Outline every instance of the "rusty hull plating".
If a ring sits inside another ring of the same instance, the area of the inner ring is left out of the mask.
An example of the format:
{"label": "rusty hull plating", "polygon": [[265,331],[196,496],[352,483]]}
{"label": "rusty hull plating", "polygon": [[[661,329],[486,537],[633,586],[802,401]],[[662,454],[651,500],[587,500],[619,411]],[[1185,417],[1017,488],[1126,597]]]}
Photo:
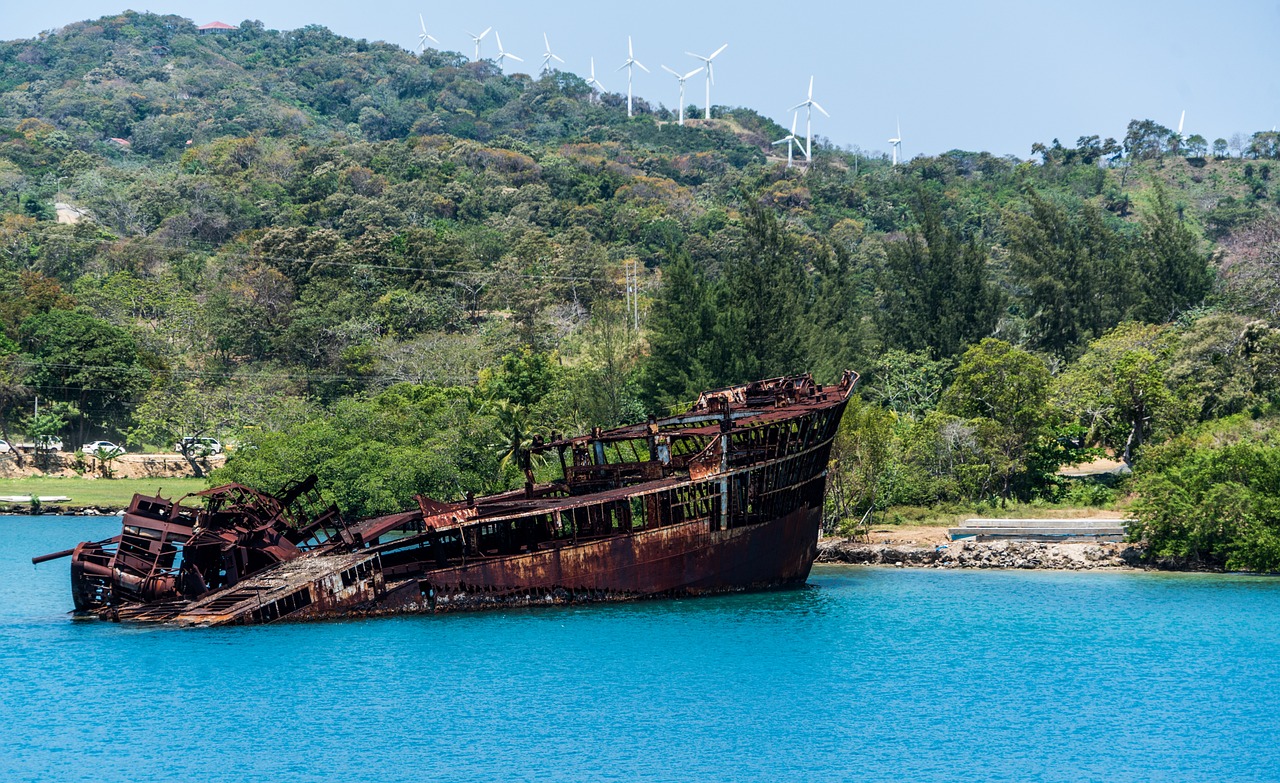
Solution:
{"label": "rusty hull plating", "polygon": [[125,513],[120,535],[33,560],[70,556],[73,601],[78,612],[118,621],[221,625],[413,612],[438,612],[737,591],[803,584],[815,558],[830,448],[838,423],[859,376],[847,371],[838,385],[824,388],[807,375],[773,379],[703,393],[687,413],[573,438],[535,441],[527,456],[558,459],[562,478],[496,495],[446,504],[419,496],[416,510],[350,522],[319,498],[315,476],[286,486],[275,497],[234,483],[174,500],[136,495]]}

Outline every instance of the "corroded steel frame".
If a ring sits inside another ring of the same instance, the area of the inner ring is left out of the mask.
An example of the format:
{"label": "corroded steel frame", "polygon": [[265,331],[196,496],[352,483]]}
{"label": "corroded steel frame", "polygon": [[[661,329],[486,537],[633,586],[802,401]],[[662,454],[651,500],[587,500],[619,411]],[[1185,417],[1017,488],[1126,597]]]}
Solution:
{"label": "corroded steel frame", "polygon": [[858,375],[848,371],[837,386],[824,388],[806,374],[705,392],[686,413],[572,438],[535,439],[531,452],[558,455],[562,478],[496,495],[448,503],[418,497],[418,509],[349,523],[315,497],[315,477],[288,485],[276,497],[238,484],[194,493],[204,508],[193,509],[160,498],[134,497],[119,537],[79,545],[71,555],[75,608],[117,620],[217,625],[405,612],[434,612],[758,589],[804,583],[815,557],[830,448]]}

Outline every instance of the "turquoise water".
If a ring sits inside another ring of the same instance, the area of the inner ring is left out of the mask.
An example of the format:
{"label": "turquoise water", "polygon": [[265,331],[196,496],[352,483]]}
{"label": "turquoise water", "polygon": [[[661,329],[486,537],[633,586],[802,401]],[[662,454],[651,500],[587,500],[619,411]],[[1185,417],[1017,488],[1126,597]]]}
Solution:
{"label": "turquoise water", "polygon": [[1256,781],[1280,779],[1280,580],[1252,577],[816,568],[810,590],[594,607],[214,630],[142,629],[70,619],[66,560],[33,567],[29,557],[116,533],[117,520],[6,517],[0,528],[0,780],[411,781],[950,781]]}

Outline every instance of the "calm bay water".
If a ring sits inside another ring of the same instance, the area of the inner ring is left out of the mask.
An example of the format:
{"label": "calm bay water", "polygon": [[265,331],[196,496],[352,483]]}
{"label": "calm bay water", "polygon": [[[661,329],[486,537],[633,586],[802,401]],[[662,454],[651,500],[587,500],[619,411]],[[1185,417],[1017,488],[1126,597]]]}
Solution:
{"label": "calm bay water", "polygon": [[810,590],[597,607],[216,630],[143,629],[69,619],[67,560],[32,567],[29,557],[118,532],[117,519],[6,517],[0,528],[0,780],[418,781],[597,780],[820,781],[1206,781],[1280,781],[1280,579],[1123,573],[968,572],[817,567]]}

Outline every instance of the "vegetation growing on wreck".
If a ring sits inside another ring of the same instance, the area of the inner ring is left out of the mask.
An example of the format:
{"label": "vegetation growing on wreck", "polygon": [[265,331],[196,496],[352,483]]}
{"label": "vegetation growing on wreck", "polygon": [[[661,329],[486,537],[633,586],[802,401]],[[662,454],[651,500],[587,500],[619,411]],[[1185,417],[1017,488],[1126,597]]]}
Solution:
{"label": "vegetation growing on wreck", "polygon": [[870,507],[962,501],[1109,499],[1114,489],[1059,479],[1058,465],[1105,452],[1130,461],[1139,477],[1166,469],[1156,447],[1224,417],[1269,411],[1280,389],[1280,221],[1273,177],[1280,148],[1275,132],[1212,142],[1135,119],[1122,140],[1082,137],[1075,145],[1035,144],[1029,161],[958,150],[893,167],[881,156],[820,145],[807,173],[767,157],[784,129],[748,109],[715,108],[716,122],[678,127],[645,101],[630,121],[614,94],[595,100],[581,78],[561,72],[536,80],[431,49],[421,58],[391,45],[347,39],[317,27],[279,33],[247,21],[233,35],[201,36],[181,17],[124,13],[0,48],[0,437],[47,427],[28,413],[38,393],[68,444],[105,436],[166,449],[174,439],[208,430],[241,445],[220,477],[271,484],[313,469],[354,513],[403,508],[415,490],[446,497],[521,483],[521,473],[501,460],[514,430],[571,433],[632,420],[686,401],[707,387],[808,369],[827,382],[848,366],[864,371],[863,400],[846,419],[833,475],[842,483],[840,515],[858,518]]}

